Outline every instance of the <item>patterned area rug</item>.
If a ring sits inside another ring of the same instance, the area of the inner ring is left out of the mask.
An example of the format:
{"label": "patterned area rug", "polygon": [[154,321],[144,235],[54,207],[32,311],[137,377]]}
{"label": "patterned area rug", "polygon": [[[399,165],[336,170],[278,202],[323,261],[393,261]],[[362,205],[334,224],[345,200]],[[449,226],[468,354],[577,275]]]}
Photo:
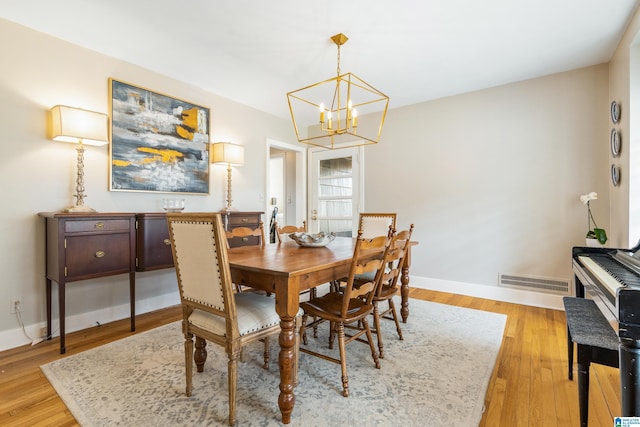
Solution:
{"label": "patterned area rug", "polygon": [[[411,299],[409,323],[402,325],[404,341],[398,340],[392,321],[384,321],[385,354],[380,371],[375,369],[368,346],[357,342],[347,345],[350,397],[341,396],[340,366],[303,353],[300,357],[299,383],[295,391],[296,401],[290,426],[477,426],[482,416],[485,393],[502,340],[506,316],[497,314]],[[84,426],[226,426],[228,413],[226,357],[219,346],[208,344],[208,359],[203,373],[194,373],[193,397],[185,397],[183,338],[179,321],[44,365],[42,370],[79,423]],[[273,340],[271,370],[261,368],[262,346],[259,342],[245,350],[245,361],[239,364],[237,420],[240,426],[282,426],[277,402],[279,379],[277,364],[277,340]],[[322,325],[317,340],[309,335],[309,346],[327,347],[327,325]]]}

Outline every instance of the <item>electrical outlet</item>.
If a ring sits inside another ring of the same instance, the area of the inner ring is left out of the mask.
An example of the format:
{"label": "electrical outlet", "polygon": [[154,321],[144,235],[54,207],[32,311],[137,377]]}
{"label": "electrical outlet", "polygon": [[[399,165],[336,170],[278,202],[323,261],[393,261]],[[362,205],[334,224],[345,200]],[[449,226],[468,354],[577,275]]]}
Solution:
{"label": "electrical outlet", "polygon": [[47,336],[47,327],[41,327],[39,336],[43,338],[46,338]]}
{"label": "electrical outlet", "polygon": [[10,309],[9,313],[11,314],[15,314],[17,312],[22,312],[23,310],[23,303],[22,299],[17,299],[15,298],[10,300]]}

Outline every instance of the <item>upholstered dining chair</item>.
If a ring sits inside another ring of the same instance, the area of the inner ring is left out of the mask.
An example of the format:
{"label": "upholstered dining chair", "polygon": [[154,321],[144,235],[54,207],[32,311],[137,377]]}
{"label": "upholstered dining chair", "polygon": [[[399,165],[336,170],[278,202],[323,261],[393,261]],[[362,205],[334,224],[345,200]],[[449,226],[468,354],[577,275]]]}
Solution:
{"label": "upholstered dining chair", "polygon": [[369,238],[389,233],[395,231],[397,215],[396,213],[382,213],[364,212],[359,214],[359,219],[358,230],[362,230],[362,236],[365,238]]}
{"label": "upholstered dining chair", "polygon": [[[194,349],[193,337],[212,342],[223,347],[228,357],[229,425],[236,425],[236,392],[238,359],[244,346],[255,341],[264,340],[264,366],[268,369],[269,355],[268,337],[280,333],[280,319],[275,310],[274,299],[252,293],[237,293],[233,291],[224,231],[220,213],[168,213],[167,219],[183,314],[182,328],[185,338],[186,396],[192,396],[192,385]],[[206,359],[206,349],[198,350],[204,353]]]}
{"label": "upholstered dining chair", "polygon": [[[301,346],[300,351],[341,365],[342,375],[343,396],[349,396],[349,388],[347,372],[347,360],[346,345],[364,335],[370,347],[373,360],[376,368],[380,369],[380,364],[367,318],[373,311],[374,280],[361,284],[359,288],[354,287],[356,275],[371,272],[375,275],[379,270],[384,268],[383,255],[389,242],[387,234],[370,239],[363,239],[359,231],[356,242],[347,282],[342,293],[332,292],[299,304],[303,310],[302,323],[300,334],[305,334],[307,317],[314,316],[316,322],[328,321],[337,334],[339,346],[339,359]],[[345,327],[349,327],[349,334],[345,333]]]}
{"label": "upholstered dining chair", "polygon": [[275,226],[277,242],[281,243],[287,239],[287,235],[291,233],[300,232],[307,232],[307,225],[306,221],[303,221],[302,226],[289,225],[285,225],[281,227],[276,221]]}
{"label": "upholstered dining chair", "polygon": [[[410,240],[414,227],[412,223],[409,229],[398,232],[393,235],[384,256],[384,263],[385,267],[380,272],[376,278],[377,283],[375,292],[373,298],[373,304],[374,332],[377,337],[379,357],[384,358],[382,333],[381,326],[381,319],[389,319],[394,321],[399,339],[403,341],[403,337],[398,315],[393,299],[399,292],[401,272],[409,249]],[[381,311],[378,304],[388,302],[388,306]],[[356,278],[356,285],[359,285],[359,280]]]}

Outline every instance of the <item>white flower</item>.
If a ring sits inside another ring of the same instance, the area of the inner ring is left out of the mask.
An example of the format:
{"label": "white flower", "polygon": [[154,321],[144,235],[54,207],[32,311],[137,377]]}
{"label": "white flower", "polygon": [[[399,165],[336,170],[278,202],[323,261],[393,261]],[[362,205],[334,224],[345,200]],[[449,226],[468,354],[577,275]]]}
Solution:
{"label": "white flower", "polygon": [[598,199],[597,198],[597,193],[595,192],[590,192],[590,193],[583,195],[580,196],[580,199],[583,204],[587,204],[589,201]]}

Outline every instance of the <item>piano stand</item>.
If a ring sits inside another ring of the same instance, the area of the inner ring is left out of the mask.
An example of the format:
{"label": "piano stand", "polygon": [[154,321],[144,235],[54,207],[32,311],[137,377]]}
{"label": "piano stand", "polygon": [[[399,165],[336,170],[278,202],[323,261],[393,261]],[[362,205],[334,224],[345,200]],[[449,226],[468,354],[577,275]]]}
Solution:
{"label": "piano stand", "polygon": [[620,347],[619,358],[621,371],[628,374],[621,377],[621,400],[622,416],[629,417],[637,416],[640,410],[640,396],[637,392],[640,388],[640,349],[636,348],[631,348],[624,345],[624,341],[622,341]]}
{"label": "piano stand", "polygon": [[[578,358],[578,388],[580,423],[581,427],[587,427],[588,423],[589,368],[591,363],[596,363],[617,368],[619,364],[619,339],[612,328],[597,306],[592,300],[578,297],[563,297],[566,315],[568,343],[568,378],[572,381],[573,357],[573,343],[577,344]],[[635,378],[640,379],[640,375]]]}
{"label": "piano stand", "polygon": [[621,372],[626,373],[621,378],[621,402],[622,416],[631,417],[640,415],[640,325],[638,319],[637,307],[640,307],[640,293],[629,288],[619,289],[618,296],[620,305],[619,316],[619,325],[620,347],[619,356]]}

